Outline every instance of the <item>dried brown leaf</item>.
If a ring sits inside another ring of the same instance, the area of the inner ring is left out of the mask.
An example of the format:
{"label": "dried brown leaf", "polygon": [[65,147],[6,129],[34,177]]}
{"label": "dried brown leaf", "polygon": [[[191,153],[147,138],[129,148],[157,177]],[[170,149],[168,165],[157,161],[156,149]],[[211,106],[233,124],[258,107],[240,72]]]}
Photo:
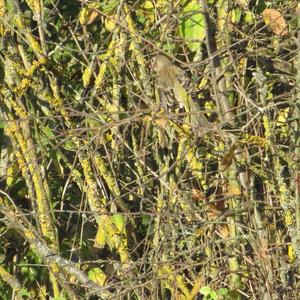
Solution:
{"label": "dried brown leaf", "polygon": [[284,18],[280,12],[274,9],[265,9],[262,14],[263,18],[265,22],[275,34],[280,35],[282,36],[287,34],[288,33],[287,26],[286,22]]}
{"label": "dried brown leaf", "polygon": [[205,196],[203,192],[197,189],[192,189],[192,199],[195,201],[203,201],[205,198]]}

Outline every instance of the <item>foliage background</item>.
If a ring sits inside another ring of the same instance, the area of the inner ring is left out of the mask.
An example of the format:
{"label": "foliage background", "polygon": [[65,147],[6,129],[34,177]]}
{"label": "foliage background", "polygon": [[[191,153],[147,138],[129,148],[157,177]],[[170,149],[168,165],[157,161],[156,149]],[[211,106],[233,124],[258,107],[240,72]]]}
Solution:
{"label": "foliage background", "polygon": [[[1,61],[0,78],[1,135],[0,192],[1,229],[0,242],[0,298],[5,299],[162,299],[296,299],[299,292],[300,221],[299,182],[299,50],[297,1],[202,0],[180,1],[148,0],[134,1],[114,0],[100,1],[0,0]],[[159,53],[169,55],[191,80],[187,90],[199,104],[209,120],[208,128],[197,128],[189,124],[187,115],[177,106],[167,112],[161,107],[153,82],[155,76],[150,66],[151,57]]]}

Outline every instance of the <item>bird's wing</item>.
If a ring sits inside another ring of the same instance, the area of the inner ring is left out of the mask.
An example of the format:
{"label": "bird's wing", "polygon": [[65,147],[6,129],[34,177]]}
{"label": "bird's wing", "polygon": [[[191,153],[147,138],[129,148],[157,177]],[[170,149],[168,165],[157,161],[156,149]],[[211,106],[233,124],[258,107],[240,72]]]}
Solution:
{"label": "bird's wing", "polygon": [[204,115],[199,111],[201,111],[200,107],[197,102],[192,99],[191,95],[188,94],[186,90],[179,81],[180,80],[176,80],[174,83],[174,94],[176,99],[184,108],[187,113],[191,113],[190,117],[191,123],[197,126],[204,127],[208,126],[208,121]]}
{"label": "bird's wing", "polygon": [[172,75],[169,69],[165,68],[166,69],[161,70],[159,74],[157,75],[156,80],[156,85],[160,98],[161,103],[167,110],[167,108],[175,105],[176,103],[176,99],[174,93],[174,73],[172,77]]}

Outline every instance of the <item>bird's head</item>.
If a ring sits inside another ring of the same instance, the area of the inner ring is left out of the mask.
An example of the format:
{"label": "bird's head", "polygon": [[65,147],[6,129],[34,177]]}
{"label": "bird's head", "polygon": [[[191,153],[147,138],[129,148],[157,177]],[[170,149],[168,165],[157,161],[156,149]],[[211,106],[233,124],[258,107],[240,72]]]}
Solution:
{"label": "bird's head", "polygon": [[159,73],[162,69],[171,65],[173,65],[172,64],[169,58],[163,55],[157,55],[151,59],[151,68],[157,73]]}

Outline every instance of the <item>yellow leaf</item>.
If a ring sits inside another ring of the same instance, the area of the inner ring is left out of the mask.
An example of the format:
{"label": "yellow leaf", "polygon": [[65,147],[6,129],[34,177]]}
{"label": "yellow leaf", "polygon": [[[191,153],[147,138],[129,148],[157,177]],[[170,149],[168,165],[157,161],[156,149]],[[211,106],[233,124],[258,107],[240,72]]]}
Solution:
{"label": "yellow leaf", "polygon": [[233,9],[229,12],[229,16],[231,20],[231,21],[233,24],[237,24],[240,21],[242,13],[240,8],[236,7],[238,8]]}
{"label": "yellow leaf", "polygon": [[225,195],[225,196],[232,197],[239,196],[241,195],[241,191],[239,187],[231,186],[232,185],[228,186],[227,191]]}
{"label": "yellow leaf", "polygon": [[99,12],[97,11],[99,8],[99,3],[97,2],[92,2],[90,3],[89,3],[80,10],[79,17],[79,21],[81,25],[88,25],[92,23],[96,19],[99,14]]}
{"label": "yellow leaf", "polygon": [[85,7],[84,7],[80,10],[79,17],[79,21],[81,25],[86,25],[88,21],[89,13],[88,9]]}
{"label": "yellow leaf", "polygon": [[105,138],[106,142],[108,142],[112,141],[113,135],[113,133],[112,132],[108,132],[105,134]]}
{"label": "yellow leaf", "polygon": [[293,263],[295,260],[295,253],[294,249],[292,245],[288,245],[288,255],[290,263]]}
{"label": "yellow leaf", "polygon": [[89,279],[101,286],[104,286],[104,284],[106,280],[106,274],[99,268],[93,268],[88,271],[88,275]]}
{"label": "yellow leaf", "polygon": [[98,229],[96,235],[94,245],[94,247],[99,248],[101,249],[105,247],[106,241],[106,236],[105,229],[104,231],[102,227],[101,229],[99,225],[98,224]]}
{"label": "yellow leaf", "polygon": [[287,226],[291,226],[293,224],[294,220],[293,221],[293,216],[289,210],[288,212],[286,212],[284,217],[285,221],[285,223]]}
{"label": "yellow leaf", "polygon": [[280,123],[285,124],[287,120],[289,113],[289,107],[286,108],[281,110],[280,109],[277,120],[279,124]]}
{"label": "yellow leaf", "polygon": [[9,188],[13,183],[15,180],[14,176],[15,174],[13,165],[11,165],[11,166],[7,168],[7,172],[6,183]]}
{"label": "yellow leaf", "polygon": [[[215,109],[215,104],[211,101],[206,101],[204,104],[204,106],[205,110],[210,111],[214,111]],[[212,114],[212,112],[207,112],[207,116],[208,114],[209,118]]]}
{"label": "yellow leaf", "polygon": [[253,24],[253,23],[255,20],[255,15],[254,13],[250,11],[246,11],[244,17],[244,22],[247,24]]}
{"label": "yellow leaf", "polygon": [[83,85],[85,88],[89,85],[92,73],[92,62],[84,71],[82,76],[83,84]]}
{"label": "yellow leaf", "polygon": [[136,11],[138,15],[147,19],[152,23],[154,22],[155,18],[154,10],[154,6],[152,2],[148,0],[147,0],[143,2]]}
{"label": "yellow leaf", "polygon": [[199,89],[203,89],[207,87],[208,85],[208,78],[209,77],[205,76],[201,79],[200,83],[198,87]]}
{"label": "yellow leaf", "polygon": [[105,18],[105,22],[104,22],[106,30],[109,32],[113,32],[116,27],[116,20],[115,16],[110,16],[109,18]]}

